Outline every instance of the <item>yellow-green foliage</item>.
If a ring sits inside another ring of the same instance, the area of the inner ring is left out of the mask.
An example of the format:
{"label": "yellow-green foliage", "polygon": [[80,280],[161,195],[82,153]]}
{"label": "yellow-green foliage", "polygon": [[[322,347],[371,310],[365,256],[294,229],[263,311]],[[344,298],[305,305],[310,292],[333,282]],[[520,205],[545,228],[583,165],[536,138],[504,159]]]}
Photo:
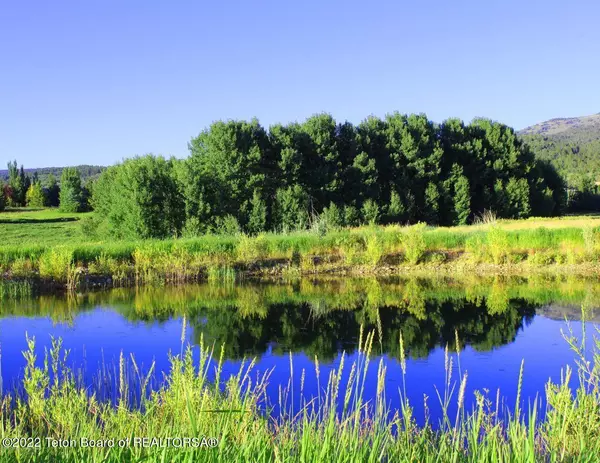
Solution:
{"label": "yellow-green foliage", "polygon": [[268,257],[269,243],[266,236],[263,234],[259,234],[258,236],[252,237],[246,235],[242,235],[239,240],[237,247],[237,256],[240,261],[248,263],[254,263]]}
{"label": "yellow-green foliage", "polygon": [[409,264],[416,265],[424,256],[427,248],[424,236],[426,225],[420,222],[419,224],[409,227],[405,233],[403,242],[404,254],[405,258]]}
{"label": "yellow-green foliage", "polygon": [[588,255],[592,255],[595,254],[600,246],[600,229],[587,226],[582,229],[585,250]]}
{"label": "yellow-green foliage", "polygon": [[479,263],[487,261],[488,256],[488,249],[485,235],[481,234],[476,234],[467,239],[465,246],[465,250],[468,255],[469,259],[475,263]]}
{"label": "yellow-green foliage", "polygon": [[35,267],[34,263],[31,259],[20,257],[13,261],[10,267],[11,276],[20,277],[32,277],[35,271]]}
{"label": "yellow-green foliage", "polygon": [[556,254],[552,251],[535,251],[531,253],[530,252],[527,262],[533,265],[550,265],[556,262]]}
{"label": "yellow-green foliage", "polygon": [[385,254],[385,246],[383,242],[379,236],[374,232],[366,237],[366,241],[365,260],[369,265],[376,266],[380,264]]}
{"label": "yellow-green foliage", "polygon": [[66,281],[69,275],[73,270],[74,265],[73,258],[73,250],[65,247],[56,247],[47,250],[39,257],[39,273],[41,278],[50,278],[59,281]]}
{"label": "yellow-green foliage", "polygon": [[356,233],[351,233],[342,240],[340,247],[340,252],[344,260],[344,262],[348,265],[358,264],[362,263],[362,256],[364,252],[366,247],[364,237]]}
{"label": "yellow-green foliage", "polygon": [[92,262],[88,266],[88,270],[90,274],[103,276],[110,275],[113,280],[113,283],[119,283],[124,281],[128,277],[132,270],[132,266],[127,262],[122,261],[102,253]]}
{"label": "yellow-green foliage", "polygon": [[506,262],[510,250],[509,245],[507,232],[498,226],[495,226],[490,228],[487,234],[487,243],[488,249],[494,264],[502,264]]}

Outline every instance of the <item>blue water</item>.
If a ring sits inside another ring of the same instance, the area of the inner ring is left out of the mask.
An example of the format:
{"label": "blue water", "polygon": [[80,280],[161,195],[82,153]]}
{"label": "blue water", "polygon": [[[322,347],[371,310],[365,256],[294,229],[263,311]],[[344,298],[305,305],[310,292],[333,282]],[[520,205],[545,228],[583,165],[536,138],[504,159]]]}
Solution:
{"label": "blue water", "polygon": [[[35,337],[41,366],[44,347],[49,348],[51,337],[62,338],[65,348],[70,350],[69,362],[87,384],[93,384],[99,368],[118,370],[119,355],[129,358],[132,353],[144,372],[156,361],[156,372],[169,371],[168,352],[179,354],[182,349],[183,318],[179,316],[166,317],[162,320],[135,321],[123,314],[129,311],[120,304],[119,309],[103,304],[80,311],[75,307],[67,321],[52,320],[48,315],[3,315],[0,319],[1,372],[4,392],[14,389],[22,377],[24,366],[23,351],[27,348],[26,335]],[[574,355],[562,337],[561,330],[567,328],[564,320],[551,319],[538,314],[520,317],[515,335],[509,334],[509,340],[489,348],[467,344],[460,353],[460,372],[468,374],[466,406],[473,406],[474,399],[473,390],[488,390],[490,398],[495,400],[497,388],[509,409],[514,406],[520,367],[524,359],[524,374],[521,406],[526,407],[538,395],[542,395],[547,381],[559,381],[562,367],[574,364]],[[409,356],[406,362],[406,390],[418,423],[424,423],[424,396],[428,397],[430,416],[434,423],[440,419],[440,409],[435,387],[443,391],[445,379],[444,363],[445,359],[443,338],[429,352],[416,358]],[[330,371],[338,369],[343,349],[347,349],[343,381],[347,381],[351,365],[359,357],[355,350],[358,333],[353,332],[331,342],[339,348],[332,355],[329,346],[321,356],[315,346],[308,348],[289,346],[296,395],[293,407],[297,410],[299,406],[300,377],[305,370],[304,393],[307,398],[318,394],[314,360],[315,349],[319,358],[321,386],[325,387]],[[253,348],[246,348],[249,357],[257,357],[253,377],[271,370],[268,393],[272,406],[278,404],[280,386],[287,387],[291,369],[289,354],[283,351],[275,335],[272,339],[259,335],[261,342],[248,342]],[[385,387],[387,401],[392,409],[399,409],[402,374],[398,353],[381,351],[376,336],[365,388],[365,399],[371,399],[376,395],[378,363],[382,357],[387,368]],[[212,318],[208,316],[198,316],[195,324],[186,323],[184,346],[190,344],[196,351],[200,333],[209,328]],[[223,371],[223,377],[239,372],[241,360],[237,355],[226,356]],[[300,333],[323,330],[329,321],[326,315],[316,323],[307,323]],[[453,383],[458,383],[458,359],[456,353],[451,351],[454,360]],[[572,321],[571,326],[575,335],[581,336],[581,321]],[[225,339],[216,339],[211,340],[218,347]],[[227,332],[227,338],[236,338],[236,333]],[[264,323],[272,323],[268,316],[263,315]],[[239,339],[250,335],[240,330]],[[261,324],[254,319],[255,332]],[[277,406],[273,413],[279,413]],[[243,317],[238,323],[243,325]]]}

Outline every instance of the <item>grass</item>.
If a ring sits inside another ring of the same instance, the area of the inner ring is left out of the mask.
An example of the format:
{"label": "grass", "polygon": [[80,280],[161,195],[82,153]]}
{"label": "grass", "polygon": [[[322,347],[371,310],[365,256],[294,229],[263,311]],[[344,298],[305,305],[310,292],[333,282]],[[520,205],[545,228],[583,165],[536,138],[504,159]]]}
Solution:
{"label": "grass", "polygon": [[[550,267],[587,264],[594,266],[600,263],[600,218],[595,216],[551,219],[531,219],[520,221],[486,220],[477,225],[456,227],[430,227],[420,224],[408,227],[396,225],[363,227],[331,231],[323,235],[308,231],[280,234],[266,233],[255,236],[228,236],[208,235],[196,238],[135,241],[90,241],[83,237],[77,219],[81,214],[64,214],[51,210],[17,210],[0,214],[0,243],[0,270],[8,277],[28,277],[37,276],[73,286],[90,275],[109,277],[116,284],[180,282],[213,278],[224,268],[232,269],[239,276],[246,274],[300,275],[306,273],[373,271],[383,268],[394,269],[441,268],[473,270],[473,266],[486,265],[506,266],[524,272]],[[16,241],[10,236],[16,232],[20,238]],[[53,226],[66,228],[61,232],[54,230]]]}
{"label": "grass", "polygon": [[[288,385],[280,388],[278,405],[280,413],[269,420],[265,413],[273,404],[265,403],[270,373],[253,371],[254,361],[243,362],[238,373],[224,377],[222,350],[219,359],[213,357],[214,348],[205,345],[201,338],[196,362],[189,347],[171,358],[170,372],[154,372],[154,364],[142,372],[132,356],[129,360],[122,355],[115,369],[101,368],[95,386],[85,387],[78,376],[68,366],[67,354],[57,339],[43,359],[38,359],[34,339],[28,339],[28,348],[24,353],[26,365],[21,392],[3,396],[0,405],[0,436],[4,445],[1,461],[77,462],[82,461],[131,462],[135,461],[210,462],[376,462],[416,461],[449,462],[562,461],[598,461],[600,457],[600,345],[596,340],[593,356],[585,358],[585,337],[581,342],[566,331],[565,338],[575,353],[577,385],[572,389],[574,371],[566,365],[559,383],[548,383],[544,392],[546,408],[541,411],[537,399],[524,411],[520,393],[526,370],[523,363],[515,384],[518,398],[509,410],[498,395],[493,399],[484,391],[475,391],[475,406],[465,409],[465,397],[469,374],[460,368],[460,341],[457,336],[455,353],[446,348],[444,364],[445,380],[433,405],[426,404],[425,425],[417,426],[407,394],[405,377],[410,374],[406,367],[403,337],[400,332],[398,361],[402,371],[402,380],[398,390],[386,391],[386,368],[383,361],[371,366],[374,333],[364,334],[361,328],[357,358],[348,366],[343,355],[338,368],[326,378],[320,376],[318,358],[314,359],[318,389],[317,397],[307,397],[304,392],[304,371],[298,371],[290,360],[291,374]],[[372,401],[365,400],[364,390],[368,369],[377,368],[377,391]],[[442,419],[435,424],[428,419],[427,410],[434,406],[440,407]],[[386,397],[400,393],[400,409],[388,409]],[[163,383],[152,392],[149,387],[157,373],[165,375]],[[92,449],[89,442],[107,443]]]}
{"label": "grass", "polygon": [[24,208],[12,209],[10,208],[0,213],[0,244],[5,245],[20,245],[37,243],[47,245],[61,244],[86,241],[82,232],[79,221],[91,213],[63,213],[51,208],[44,209]]}

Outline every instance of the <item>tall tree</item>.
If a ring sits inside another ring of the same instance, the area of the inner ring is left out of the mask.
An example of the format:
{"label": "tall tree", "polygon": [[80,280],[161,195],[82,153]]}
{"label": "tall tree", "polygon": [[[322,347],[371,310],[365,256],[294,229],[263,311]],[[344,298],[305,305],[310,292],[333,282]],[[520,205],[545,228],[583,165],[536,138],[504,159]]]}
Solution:
{"label": "tall tree", "polygon": [[27,191],[26,196],[26,203],[28,207],[35,207],[37,208],[46,206],[45,205],[46,200],[43,189],[40,182],[38,181],[32,183]]}
{"label": "tall tree", "polygon": [[46,177],[45,188],[45,193],[47,201],[48,206],[53,207],[59,207],[59,200],[60,188],[56,179],[54,175],[51,173]]}
{"label": "tall tree", "polygon": [[185,216],[184,203],[174,175],[173,165],[176,161],[150,155],[130,159],[109,168],[100,175],[93,188],[92,203],[99,228],[106,229],[111,235],[121,238],[163,238],[179,234],[182,229]]}
{"label": "tall tree", "polygon": [[62,172],[60,184],[59,209],[64,212],[79,212],[82,208],[82,196],[81,179],[78,170],[72,167],[65,167]]}

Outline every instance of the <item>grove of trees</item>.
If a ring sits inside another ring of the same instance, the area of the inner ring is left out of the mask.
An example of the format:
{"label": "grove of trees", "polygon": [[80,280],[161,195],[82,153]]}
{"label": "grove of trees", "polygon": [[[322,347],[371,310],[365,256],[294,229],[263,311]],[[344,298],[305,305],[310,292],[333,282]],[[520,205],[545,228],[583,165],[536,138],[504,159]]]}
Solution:
{"label": "grove of trees", "polygon": [[334,226],[352,226],[364,223],[413,223],[421,221],[438,225],[467,224],[486,210],[493,210],[498,217],[516,218],[557,215],[565,211],[567,197],[563,180],[548,162],[537,159],[510,127],[485,119],[477,119],[469,124],[451,118],[438,126],[422,114],[405,115],[394,113],[382,118],[370,117],[357,125],[336,122],[330,114],[318,114],[301,123],[278,124],[266,129],[256,121],[217,121],[189,142],[190,156],[184,160],[170,159],[148,155],[127,160],[104,171],[95,183],[91,203],[95,211],[96,226],[116,237],[143,238],[240,230],[249,233],[303,229],[321,219]]}
{"label": "grove of trees", "polygon": [[[6,182],[0,177],[0,211],[7,207],[57,207],[66,212],[78,212],[88,209],[88,202],[89,190],[93,182],[93,177],[89,177],[85,185],[82,184],[82,176],[79,167],[67,167],[59,169],[36,169],[33,173],[26,171],[22,165],[19,169],[16,160],[8,163],[7,178]],[[52,171],[61,170],[60,184],[56,179]],[[42,177],[38,176],[38,171],[45,171]],[[86,169],[90,166],[82,166]]]}

